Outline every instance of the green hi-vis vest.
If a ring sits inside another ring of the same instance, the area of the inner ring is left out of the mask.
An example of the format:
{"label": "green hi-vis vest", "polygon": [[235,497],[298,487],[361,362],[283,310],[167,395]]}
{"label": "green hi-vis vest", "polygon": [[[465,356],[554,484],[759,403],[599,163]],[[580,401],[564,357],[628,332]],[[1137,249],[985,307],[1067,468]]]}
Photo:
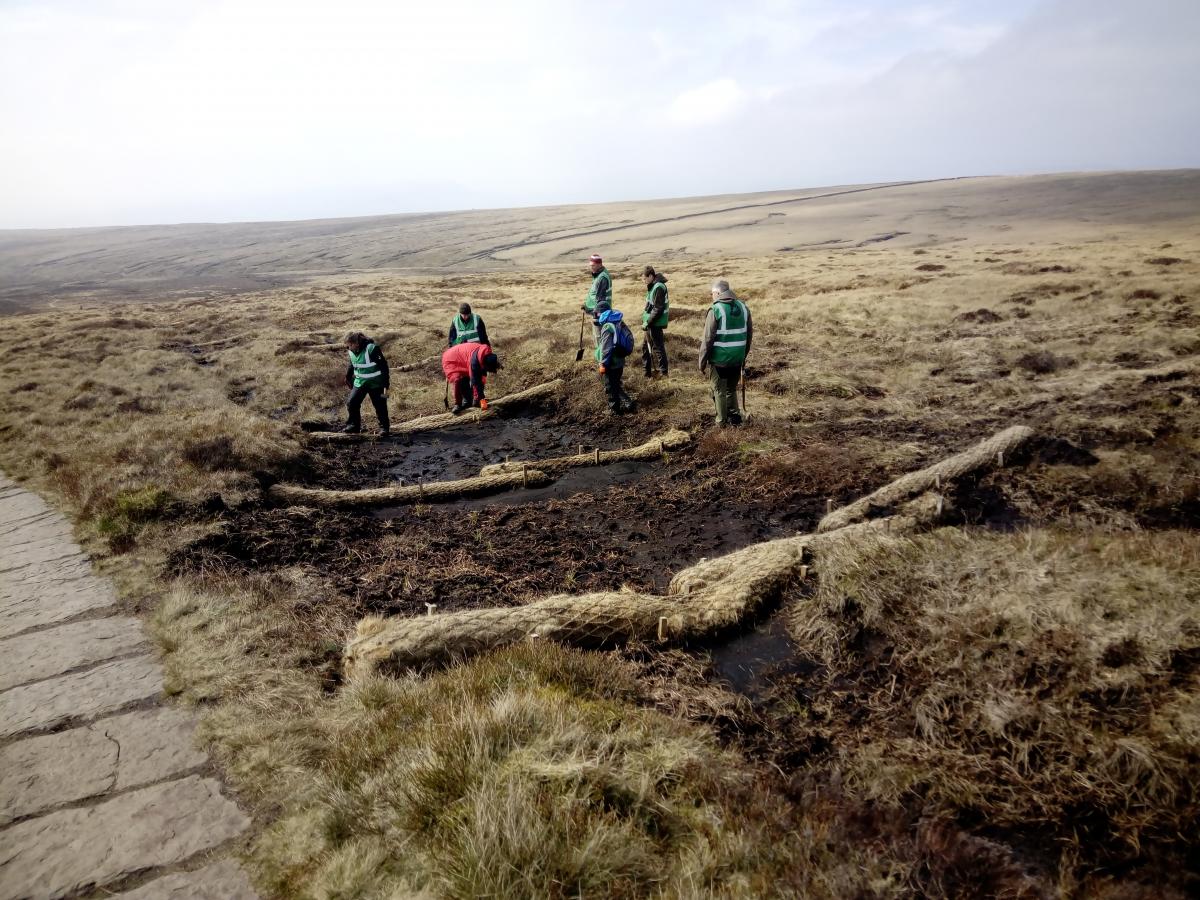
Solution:
{"label": "green hi-vis vest", "polygon": [[594,277],[585,302],[585,307],[587,311],[591,312],[595,310],[597,301],[597,293],[598,285],[601,279],[607,280],[608,284],[608,300],[611,307],[612,300],[612,285],[611,278],[606,269],[601,269]]}
{"label": "green hi-vis vest", "polygon": [[378,364],[370,360],[370,355],[377,345],[369,343],[363,350],[361,354],[356,354],[348,349],[350,360],[354,370],[354,386],[359,387],[365,385],[372,386],[380,383],[382,374]]}
{"label": "green hi-vis vest", "polygon": [[661,282],[655,282],[646,293],[646,304],[642,319],[643,326],[652,325],[656,327],[667,327],[669,318],[669,294],[665,296],[662,313],[652,320],[650,319],[653,309],[653,299],[655,292],[660,290],[666,293],[666,285]]}
{"label": "green hi-vis vest", "polygon": [[738,300],[730,302],[726,300],[713,303],[712,308],[717,324],[711,359],[714,366],[725,366],[740,365],[746,359],[748,313],[745,304]]}
{"label": "green hi-vis vest", "polygon": [[465,323],[461,316],[456,316],[452,323],[456,329],[456,336],[455,345],[470,342],[478,342],[479,316],[473,313],[469,322],[470,328],[464,327]]}

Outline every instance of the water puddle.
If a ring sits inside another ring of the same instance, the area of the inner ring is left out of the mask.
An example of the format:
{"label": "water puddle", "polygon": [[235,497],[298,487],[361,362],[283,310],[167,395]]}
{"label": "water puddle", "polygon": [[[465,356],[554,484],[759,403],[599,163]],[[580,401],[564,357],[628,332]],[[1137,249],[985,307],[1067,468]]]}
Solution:
{"label": "water puddle", "polygon": [[761,700],[786,677],[809,675],[818,668],[817,663],[802,655],[788,633],[783,614],[776,614],[751,630],[739,635],[722,645],[711,649],[710,655],[714,672],[733,690],[746,696],[753,701]]}
{"label": "water puddle", "polygon": [[390,482],[442,481],[477,476],[483,466],[508,460],[528,460],[574,453],[581,444],[588,450],[593,446],[590,437],[547,428],[545,420],[534,417],[517,417],[508,419],[497,418],[463,427],[453,427],[414,436],[397,447],[383,473]]}

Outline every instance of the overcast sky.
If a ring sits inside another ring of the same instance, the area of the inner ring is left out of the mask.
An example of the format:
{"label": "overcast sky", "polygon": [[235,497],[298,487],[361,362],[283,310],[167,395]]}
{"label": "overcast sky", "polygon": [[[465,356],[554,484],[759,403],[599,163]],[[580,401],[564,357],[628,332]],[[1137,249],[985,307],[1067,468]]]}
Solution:
{"label": "overcast sky", "polygon": [[0,0],[0,228],[301,218],[694,195],[974,174],[1200,166],[1200,0],[741,0],[729,3],[700,0],[507,0],[503,2],[343,0]]}

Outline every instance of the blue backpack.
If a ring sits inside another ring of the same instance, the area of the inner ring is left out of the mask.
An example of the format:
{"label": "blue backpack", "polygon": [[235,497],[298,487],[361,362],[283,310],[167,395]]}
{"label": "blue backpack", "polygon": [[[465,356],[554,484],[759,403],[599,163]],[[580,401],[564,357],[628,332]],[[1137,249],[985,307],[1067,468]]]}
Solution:
{"label": "blue backpack", "polygon": [[630,355],[634,349],[634,335],[628,326],[622,321],[615,324],[614,331],[614,352],[624,357]]}

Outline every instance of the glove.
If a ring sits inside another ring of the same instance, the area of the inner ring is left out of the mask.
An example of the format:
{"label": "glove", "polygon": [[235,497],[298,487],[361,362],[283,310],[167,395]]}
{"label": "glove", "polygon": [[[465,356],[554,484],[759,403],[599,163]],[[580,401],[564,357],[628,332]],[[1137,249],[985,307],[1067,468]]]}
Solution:
{"label": "glove", "polygon": [[488,400],[485,398],[481,398],[479,402],[481,410],[488,410]]}
{"label": "glove", "polygon": [[607,370],[605,365],[600,365],[598,368],[598,373],[601,375],[605,375]]}

